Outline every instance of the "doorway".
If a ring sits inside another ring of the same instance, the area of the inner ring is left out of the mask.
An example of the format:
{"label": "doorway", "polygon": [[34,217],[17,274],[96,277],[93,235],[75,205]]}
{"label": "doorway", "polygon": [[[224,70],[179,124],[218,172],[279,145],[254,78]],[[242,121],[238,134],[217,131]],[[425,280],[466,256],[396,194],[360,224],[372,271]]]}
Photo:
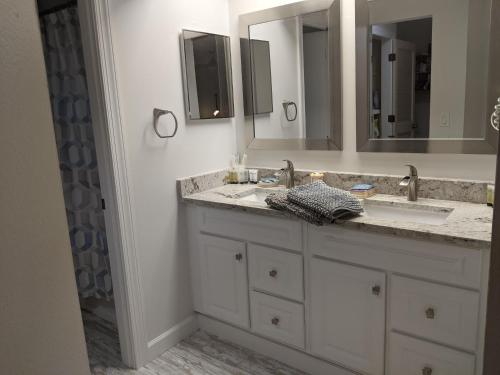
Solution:
{"label": "doorway", "polygon": [[432,31],[433,21],[431,16],[419,19],[372,25],[370,39],[371,59],[370,70],[371,78],[370,133],[370,138],[428,138],[430,133],[431,81]]}
{"label": "doorway", "polygon": [[104,348],[112,348],[115,356],[121,359],[110,258],[104,211],[105,213],[106,205],[101,188],[101,176],[107,171],[100,166],[96,144],[96,137],[99,133],[94,130],[90,104],[90,99],[77,0],[39,0],[37,1],[47,77],[65,206],[75,274],[90,363],[92,367],[96,366]]}

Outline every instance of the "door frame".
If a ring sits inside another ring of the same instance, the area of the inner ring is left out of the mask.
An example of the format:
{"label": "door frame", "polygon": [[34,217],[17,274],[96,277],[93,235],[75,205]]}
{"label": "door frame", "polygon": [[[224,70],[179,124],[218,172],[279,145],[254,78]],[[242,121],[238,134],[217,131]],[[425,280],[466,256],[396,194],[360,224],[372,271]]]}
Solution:
{"label": "door frame", "polygon": [[137,248],[134,232],[133,202],[128,167],[115,67],[108,0],[79,0],[78,7],[91,110],[102,195],[106,203],[104,212],[110,259],[117,322],[122,360],[128,367],[139,368],[147,362],[147,339],[145,326],[142,281]]}
{"label": "door frame", "polygon": [[412,130],[415,119],[415,79],[414,79],[416,68],[415,55],[416,57],[416,48],[414,43],[401,40],[395,38],[391,38],[392,53],[396,54],[396,60],[392,64],[392,114],[395,115],[394,132],[395,132],[394,137],[399,138],[398,128],[401,122],[399,120],[400,115],[398,111],[398,102],[399,98],[398,85],[398,76],[399,62],[397,57],[398,55],[398,50],[402,47],[407,50],[411,50],[412,56],[411,92],[412,96],[411,103],[411,121],[410,127]]}
{"label": "door frame", "polygon": [[[493,212],[492,233],[492,238],[490,254],[490,261],[488,291],[484,350],[483,371],[483,375],[497,375],[500,368],[500,358],[498,354],[500,349],[500,252],[500,188],[495,189],[495,203]],[[497,157],[495,185],[500,187],[500,152]],[[500,146],[500,136],[499,138],[499,148]],[[500,84],[496,87],[500,88]]]}

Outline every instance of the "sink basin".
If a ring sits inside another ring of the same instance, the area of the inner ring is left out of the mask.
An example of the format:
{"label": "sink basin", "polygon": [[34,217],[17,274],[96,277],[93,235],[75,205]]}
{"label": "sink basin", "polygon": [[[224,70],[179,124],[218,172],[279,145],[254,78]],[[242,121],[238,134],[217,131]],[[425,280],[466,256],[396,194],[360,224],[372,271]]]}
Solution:
{"label": "sink basin", "polygon": [[[452,212],[454,208],[435,206],[427,204],[397,201],[368,199],[363,202],[364,211],[363,216],[369,218],[402,222],[407,222],[431,225],[440,225],[446,223],[447,218]],[[286,190],[280,187],[276,188],[261,188],[257,187],[233,197],[239,200],[262,204],[266,204],[265,200],[268,195],[273,192]]]}
{"label": "sink basin", "polygon": [[238,198],[243,201],[257,202],[261,203],[265,203],[265,200],[268,195],[273,192],[279,191],[283,191],[285,189],[275,188],[257,188],[255,189],[250,191],[243,195],[240,195]]}
{"label": "sink basin", "polygon": [[376,201],[364,200],[364,216],[371,218],[389,220],[403,222],[408,222],[435,225],[440,225],[446,223],[448,216],[452,213],[453,209],[449,208],[435,206],[406,203],[399,203],[380,201]]}

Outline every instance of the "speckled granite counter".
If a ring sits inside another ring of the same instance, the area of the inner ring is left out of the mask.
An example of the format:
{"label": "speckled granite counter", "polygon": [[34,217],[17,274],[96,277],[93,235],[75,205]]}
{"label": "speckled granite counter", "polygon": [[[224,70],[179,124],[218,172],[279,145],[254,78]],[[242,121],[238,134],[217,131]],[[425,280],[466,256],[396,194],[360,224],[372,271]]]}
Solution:
{"label": "speckled granite counter", "polygon": [[[421,206],[416,208],[426,209],[431,207],[451,212],[444,223],[438,225],[434,224],[420,223],[398,220],[391,220],[372,217],[366,214],[349,220],[338,220],[335,225],[372,232],[416,239],[429,240],[451,243],[472,248],[482,249],[490,247],[493,209],[483,204],[421,198],[416,202],[411,202],[411,206]],[[225,185],[194,193],[186,191],[181,191],[183,201],[195,204],[212,207],[239,210],[258,214],[296,218],[288,213],[269,208],[264,202],[242,199],[255,190],[256,185]],[[397,206],[408,206],[407,197],[379,194],[366,200],[370,203]]]}
{"label": "speckled granite counter", "polygon": [[[486,203],[486,197],[487,185],[494,182],[439,178],[419,177],[418,196],[422,198],[468,202],[473,203]],[[329,171],[324,171],[324,180],[327,184],[341,189],[348,190],[356,183],[370,183],[376,186],[378,193],[391,195],[406,196],[406,188],[399,185],[403,176],[352,173]],[[183,196],[203,191],[223,185],[227,170],[218,170],[176,180],[179,194]],[[311,170],[305,170],[295,169],[295,186],[309,183]],[[258,168],[260,177],[274,174],[279,169]]]}

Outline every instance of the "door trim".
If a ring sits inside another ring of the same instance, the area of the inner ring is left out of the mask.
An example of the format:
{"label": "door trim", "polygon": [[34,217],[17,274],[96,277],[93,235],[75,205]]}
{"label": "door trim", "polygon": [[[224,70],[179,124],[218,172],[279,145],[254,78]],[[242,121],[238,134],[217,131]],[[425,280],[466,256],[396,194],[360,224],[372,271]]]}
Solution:
{"label": "door trim", "polygon": [[114,59],[108,0],[92,0],[90,1],[78,1],[78,9],[82,31],[82,39],[93,122],[102,193],[106,201],[105,220],[108,242],[118,330],[122,359],[127,366],[138,368],[147,362],[147,341],[144,316],[142,280],[136,243],[134,235],[133,205],[125,146]]}

